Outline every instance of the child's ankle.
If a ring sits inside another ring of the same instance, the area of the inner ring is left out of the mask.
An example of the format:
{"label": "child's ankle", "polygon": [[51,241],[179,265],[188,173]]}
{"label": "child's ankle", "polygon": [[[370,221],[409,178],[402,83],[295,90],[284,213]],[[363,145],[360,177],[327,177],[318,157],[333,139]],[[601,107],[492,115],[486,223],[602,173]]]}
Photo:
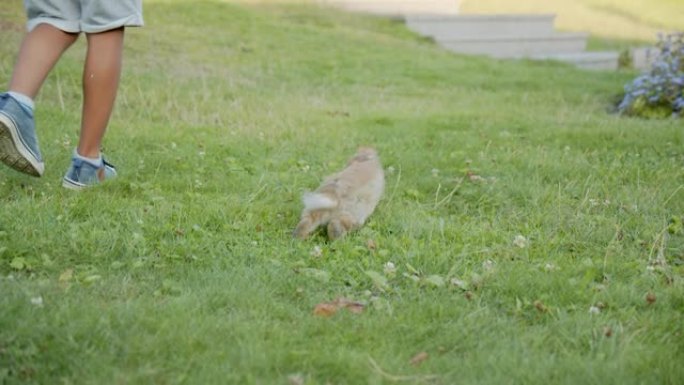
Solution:
{"label": "child's ankle", "polygon": [[29,96],[22,93],[17,92],[13,91],[8,91],[7,94],[11,96],[15,100],[30,114],[32,115],[34,110],[35,106],[33,99]]}
{"label": "child's ankle", "polygon": [[77,148],[74,152],[74,157],[81,160],[85,161],[94,165],[98,165],[102,163],[102,157],[99,151],[93,156],[93,154],[89,153],[86,154],[88,155],[82,155]]}

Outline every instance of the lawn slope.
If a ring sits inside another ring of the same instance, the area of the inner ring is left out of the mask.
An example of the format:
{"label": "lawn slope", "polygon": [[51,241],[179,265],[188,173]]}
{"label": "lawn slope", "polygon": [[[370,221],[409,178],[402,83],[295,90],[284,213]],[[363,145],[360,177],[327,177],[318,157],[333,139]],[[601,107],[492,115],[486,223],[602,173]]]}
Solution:
{"label": "lawn slope", "polygon": [[[78,136],[83,40],[67,53],[46,83],[37,102],[38,133],[46,163],[45,177],[37,180],[0,168],[0,384],[388,384],[396,382],[450,384],[678,384],[683,379],[684,256],[684,132],[681,120],[646,121],[620,117],[609,112],[631,73],[585,72],[560,64],[488,60],[451,54],[408,32],[402,24],[308,5],[242,4],[219,2],[147,1],[145,28],[127,31],[125,69],[116,110],[106,138],[106,154],[121,172],[117,180],[79,195],[61,188],[60,181]],[[365,228],[334,244],[319,236],[307,241],[293,241],[290,234],[298,219],[301,194],[344,165],[358,145],[376,145],[387,171],[387,194]],[[23,29],[21,0],[0,2],[0,81],[8,81]],[[315,305],[343,296],[366,305],[360,315],[345,310],[327,318],[313,315]]]}

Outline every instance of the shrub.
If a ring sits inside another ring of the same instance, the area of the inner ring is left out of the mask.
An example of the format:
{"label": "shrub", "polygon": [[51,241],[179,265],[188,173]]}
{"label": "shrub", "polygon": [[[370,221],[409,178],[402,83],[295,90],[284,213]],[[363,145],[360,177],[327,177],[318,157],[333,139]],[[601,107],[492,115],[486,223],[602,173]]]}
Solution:
{"label": "shrub", "polygon": [[645,117],[666,117],[672,115],[681,116],[684,111],[684,33],[674,33],[660,36],[657,44],[658,54],[650,69],[636,78],[632,83],[625,86],[625,94],[618,108],[619,112],[624,114]]}

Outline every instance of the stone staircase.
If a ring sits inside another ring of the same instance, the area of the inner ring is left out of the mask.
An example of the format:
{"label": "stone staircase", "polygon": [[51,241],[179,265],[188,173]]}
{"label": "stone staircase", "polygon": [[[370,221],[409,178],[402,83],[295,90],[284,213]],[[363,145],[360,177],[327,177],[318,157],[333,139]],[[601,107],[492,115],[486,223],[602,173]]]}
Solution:
{"label": "stone staircase", "polygon": [[554,30],[555,15],[502,15],[458,15],[458,4],[456,0],[425,0],[421,1],[409,0],[321,0],[350,11],[363,12],[403,19],[410,29],[424,36],[430,37],[439,45],[451,51],[462,54],[483,55],[501,59],[516,59],[553,60],[571,63],[580,68],[589,69],[614,70],[618,68],[619,52],[586,52],[588,33],[563,33]]}

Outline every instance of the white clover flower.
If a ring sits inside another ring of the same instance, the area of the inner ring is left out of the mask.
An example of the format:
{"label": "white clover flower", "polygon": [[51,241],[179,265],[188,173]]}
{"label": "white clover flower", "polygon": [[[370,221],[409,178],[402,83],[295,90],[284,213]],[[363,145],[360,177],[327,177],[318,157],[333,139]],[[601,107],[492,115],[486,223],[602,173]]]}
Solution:
{"label": "white clover flower", "polygon": [[31,304],[38,307],[42,307],[43,305],[43,300],[42,296],[38,296],[36,297],[32,297],[30,300]]}
{"label": "white clover flower", "polygon": [[599,307],[595,306],[591,306],[589,309],[589,314],[594,315],[598,314],[602,311],[601,310]]}
{"label": "white clover flower", "polygon": [[458,287],[460,289],[465,290],[467,289],[467,285],[466,282],[460,279],[456,278],[452,278],[450,281],[450,283],[454,286]]}
{"label": "white clover flower", "polygon": [[522,235],[516,235],[513,241],[513,243],[516,247],[523,248],[527,247],[528,243],[528,240]]}
{"label": "white clover flower", "polygon": [[315,245],[313,249],[310,253],[311,256],[316,257],[321,257],[322,255],[322,249],[319,245]]}
{"label": "white clover flower", "polygon": [[388,261],[384,266],[384,273],[387,275],[392,275],[396,274],[396,266],[390,261]]}

